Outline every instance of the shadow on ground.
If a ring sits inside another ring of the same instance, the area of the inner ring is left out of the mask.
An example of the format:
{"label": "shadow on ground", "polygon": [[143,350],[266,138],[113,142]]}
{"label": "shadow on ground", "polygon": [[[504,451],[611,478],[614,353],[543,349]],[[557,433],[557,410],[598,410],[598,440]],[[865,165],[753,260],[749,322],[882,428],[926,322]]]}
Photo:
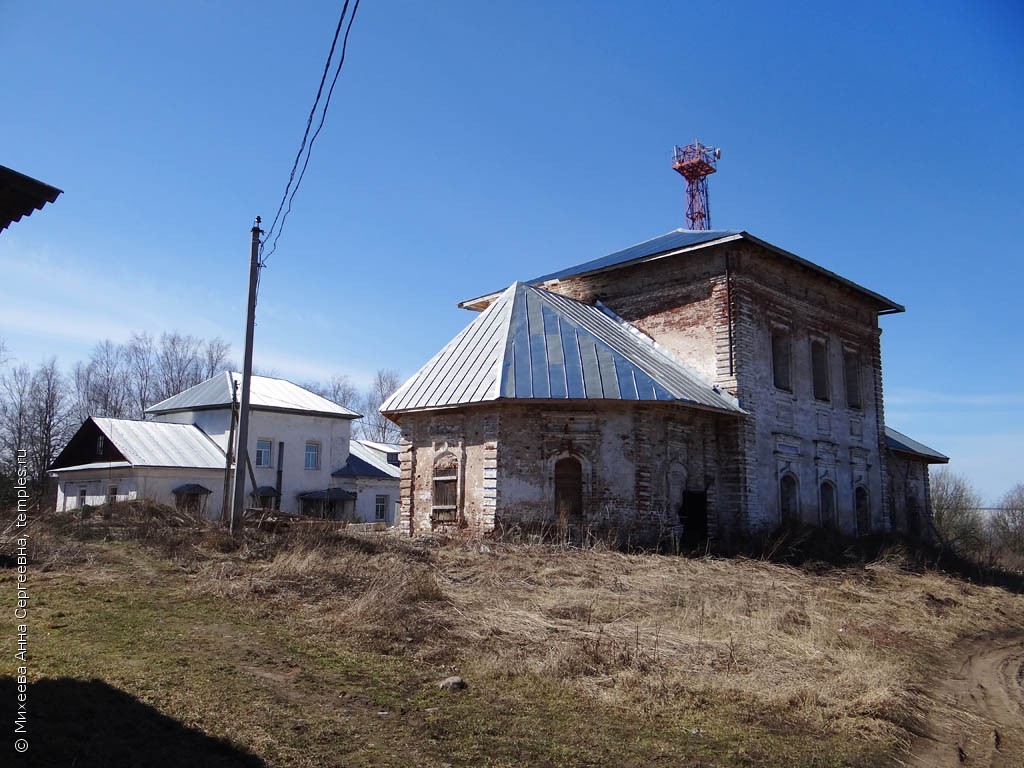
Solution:
{"label": "shadow on ground", "polygon": [[[263,760],[221,739],[213,738],[196,729],[187,727],[134,697],[99,680],[85,681],[65,678],[40,680],[29,684],[25,703],[27,724],[24,734],[15,734],[13,725],[17,716],[17,685],[15,679],[3,676],[0,681],[0,720],[11,725],[0,749],[0,764],[7,766],[98,768],[118,767],[177,768],[184,766],[200,766],[212,768],[267,768]],[[30,743],[27,753],[19,756],[14,749],[15,738],[24,738]]]}

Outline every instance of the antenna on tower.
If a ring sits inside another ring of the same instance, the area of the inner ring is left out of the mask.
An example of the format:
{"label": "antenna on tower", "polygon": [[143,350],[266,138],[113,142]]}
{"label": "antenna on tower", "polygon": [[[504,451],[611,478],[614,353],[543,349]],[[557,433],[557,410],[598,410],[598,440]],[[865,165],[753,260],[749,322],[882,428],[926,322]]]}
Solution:
{"label": "antenna on tower", "polygon": [[692,144],[681,147],[676,145],[673,152],[672,167],[687,180],[687,205],[686,214],[689,230],[710,230],[710,212],[707,187],[707,176],[717,171],[717,161],[721,156],[721,149],[706,146],[696,139]]}

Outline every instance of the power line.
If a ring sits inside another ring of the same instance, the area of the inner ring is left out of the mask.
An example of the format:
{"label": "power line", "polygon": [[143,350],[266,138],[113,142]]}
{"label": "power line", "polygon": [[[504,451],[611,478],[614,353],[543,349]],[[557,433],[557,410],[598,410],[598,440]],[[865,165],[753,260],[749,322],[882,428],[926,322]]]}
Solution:
{"label": "power line", "polygon": [[[339,37],[348,12],[350,0],[345,0],[332,41],[316,96],[308,117],[306,127],[282,198],[272,223],[260,245],[261,266],[265,266],[266,261],[275,251],[286,220],[309,163],[313,145],[324,124],[331,98],[345,60],[348,40],[360,0],[354,2],[342,42],[342,46],[333,78],[321,111],[319,123],[310,139],[310,132],[323,92]],[[271,241],[273,237],[269,252],[263,255],[266,243]],[[296,180],[296,175],[301,160],[302,167]]]}

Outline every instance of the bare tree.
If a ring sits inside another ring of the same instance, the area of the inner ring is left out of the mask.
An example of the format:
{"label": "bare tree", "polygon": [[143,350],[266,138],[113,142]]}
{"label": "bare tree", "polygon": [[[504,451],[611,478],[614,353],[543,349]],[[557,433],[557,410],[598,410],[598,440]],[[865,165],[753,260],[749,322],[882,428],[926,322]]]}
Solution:
{"label": "bare tree", "polygon": [[128,412],[129,418],[142,419],[145,408],[157,401],[156,392],[156,358],[152,336],[146,333],[134,333],[124,347],[124,352],[127,372],[129,396],[131,401]]}
{"label": "bare tree", "polygon": [[47,478],[47,470],[72,434],[74,427],[70,391],[67,380],[57,366],[56,359],[52,358],[39,366],[32,378],[29,394],[30,400],[28,445],[30,474],[37,488],[44,488]]}
{"label": "bare tree", "polygon": [[230,344],[218,337],[205,341],[202,352],[200,381],[204,381],[223,371],[230,370],[231,366],[228,359],[230,352]]}
{"label": "bare tree", "polygon": [[362,406],[362,397],[347,375],[341,374],[333,376],[328,382],[307,382],[300,385],[304,388],[337,404],[358,412]]}
{"label": "bare tree", "polygon": [[88,363],[76,363],[71,377],[76,399],[76,415],[81,422],[89,416],[124,418],[130,414],[132,404],[128,377],[126,347],[114,344],[108,338],[95,347]]}
{"label": "bare tree", "polygon": [[932,474],[930,481],[930,495],[936,528],[944,540],[950,547],[962,551],[976,550],[984,542],[984,522],[980,511],[981,499],[978,493],[964,476],[953,473],[947,468],[943,468]]}
{"label": "bare tree", "polygon": [[372,382],[366,393],[363,405],[363,412],[364,416],[361,426],[361,436],[365,439],[381,442],[392,443],[397,442],[400,436],[400,431],[398,427],[380,413],[380,406],[402,383],[399,372],[392,369],[378,369]]}
{"label": "bare tree", "polygon": [[999,509],[994,512],[990,520],[990,525],[997,544],[1001,547],[1018,555],[1024,556],[1024,483],[1018,483],[1002,498],[999,504]]}
{"label": "bare tree", "polygon": [[32,375],[26,364],[12,368],[0,380],[0,464],[7,473],[15,471],[15,458],[18,450],[28,450],[29,434],[31,417]]}
{"label": "bare tree", "polygon": [[157,400],[163,400],[202,382],[201,357],[202,341],[192,336],[175,332],[162,334],[156,352],[156,360]]}

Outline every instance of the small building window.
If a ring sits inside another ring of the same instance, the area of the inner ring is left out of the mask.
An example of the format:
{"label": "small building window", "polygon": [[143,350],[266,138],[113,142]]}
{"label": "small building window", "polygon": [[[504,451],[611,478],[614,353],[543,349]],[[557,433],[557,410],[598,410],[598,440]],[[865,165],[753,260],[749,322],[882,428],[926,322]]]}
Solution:
{"label": "small building window", "polygon": [[813,390],[814,398],[821,401],[830,401],[830,391],[828,369],[828,357],[827,346],[824,340],[818,339],[811,339],[811,355]]}
{"label": "small building window", "polygon": [[786,524],[800,521],[800,516],[798,486],[796,478],[791,473],[786,473],[780,479],[780,514],[782,523]]}
{"label": "small building window", "polygon": [[458,490],[458,461],[456,457],[448,452],[438,457],[434,462],[432,519],[436,522],[455,522],[457,518]]}
{"label": "small building window", "polygon": [[819,506],[820,516],[820,524],[825,527],[832,528],[836,528],[836,489],[833,483],[829,481],[823,481],[820,486],[820,497]]}
{"label": "small building window", "polygon": [[96,457],[102,457],[104,452],[105,444],[105,439],[104,435],[99,435],[96,439]]}
{"label": "small building window", "polygon": [[844,365],[846,396],[847,406],[852,409],[862,409],[861,380],[860,364],[856,352],[848,349],[844,354]]}
{"label": "small building window", "polygon": [[390,505],[390,496],[386,494],[377,494],[375,500],[375,520],[380,521],[386,521],[388,509]]}
{"label": "small building window", "polygon": [[779,389],[792,392],[791,371],[791,335],[789,329],[781,327],[773,327],[771,341],[774,386]]}
{"label": "small building window", "polygon": [[320,469],[320,444],[316,442],[305,442],[304,467],[308,470],[316,470]]}
{"label": "small building window", "polygon": [[272,440],[259,439],[256,444],[255,467],[272,467]]}
{"label": "small building window", "polygon": [[117,500],[118,492],[118,485],[109,485],[107,491],[106,500],[107,504],[112,504]]}
{"label": "small building window", "polygon": [[400,465],[400,461],[398,452],[388,452],[386,455],[386,459],[387,463],[397,466]]}
{"label": "small building window", "polygon": [[78,508],[81,508],[87,505],[87,487],[84,486],[79,488],[78,493]]}

